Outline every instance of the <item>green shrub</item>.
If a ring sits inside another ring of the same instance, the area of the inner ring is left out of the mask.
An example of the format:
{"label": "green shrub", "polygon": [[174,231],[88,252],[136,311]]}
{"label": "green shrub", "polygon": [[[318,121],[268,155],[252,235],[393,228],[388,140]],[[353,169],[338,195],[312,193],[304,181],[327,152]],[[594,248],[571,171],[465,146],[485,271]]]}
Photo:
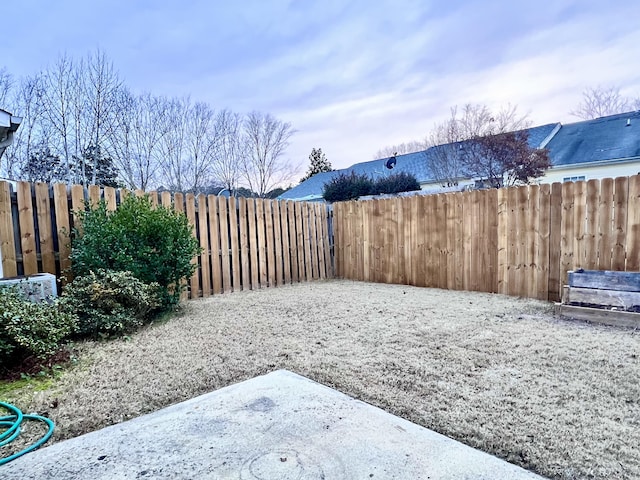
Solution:
{"label": "green shrub", "polygon": [[100,337],[116,337],[135,330],[151,317],[153,310],[160,306],[160,301],[158,297],[159,285],[154,283],[146,284],[136,278],[129,272],[119,272],[104,270],[98,270],[76,278],[70,283],[66,285],[60,302],[62,308],[66,311],[75,312],[78,317],[77,333],[82,336],[95,338]]}
{"label": "green shrub", "polygon": [[53,354],[60,348],[62,341],[73,333],[76,327],[76,316],[61,309],[58,302],[48,303],[33,303],[27,299],[14,288],[0,288],[0,367],[5,367],[17,364],[25,358],[32,355],[42,358]]}
{"label": "green shrub", "polygon": [[372,189],[372,194],[389,194],[410,191],[415,191],[420,190],[420,186],[415,176],[404,172],[382,177],[375,182]]}
{"label": "green shrub", "polygon": [[361,196],[370,194],[372,190],[373,184],[371,178],[363,174],[357,174],[351,171],[351,174],[344,173],[332,178],[329,182],[324,185],[323,196],[326,201],[331,202],[344,201],[358,198]]}
{"label": "green shrub", "polygon": [[79,212],[83,231],[74,230],[71,255],[72,271],[75,276],[83,276],[100,269],[116,271],[129,271],[138,279],[147,284],[156,283],[162,287],[161,299],[163,308],[179,302],[181,287],[180,280],[191,276],[198,266],[190,262],[200,251],[198,243],[192,234],[192,228],[184,214],[161,206],[154,208],[146,197],[136,197],[130,196],[125,199],[114,212],[108,211],[103,201],[95,209]]}

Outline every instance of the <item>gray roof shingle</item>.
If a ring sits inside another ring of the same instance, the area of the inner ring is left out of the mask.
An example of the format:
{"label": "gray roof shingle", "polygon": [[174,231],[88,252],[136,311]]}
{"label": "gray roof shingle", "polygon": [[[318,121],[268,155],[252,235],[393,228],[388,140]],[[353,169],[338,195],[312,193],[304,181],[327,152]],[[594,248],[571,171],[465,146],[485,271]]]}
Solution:
{"label": "gray roof shingle", "polygon": [[563,125],[547,146],[553,166],[573,165],[577,164],[628,158],[640,156],[640,111],[631,112]]}

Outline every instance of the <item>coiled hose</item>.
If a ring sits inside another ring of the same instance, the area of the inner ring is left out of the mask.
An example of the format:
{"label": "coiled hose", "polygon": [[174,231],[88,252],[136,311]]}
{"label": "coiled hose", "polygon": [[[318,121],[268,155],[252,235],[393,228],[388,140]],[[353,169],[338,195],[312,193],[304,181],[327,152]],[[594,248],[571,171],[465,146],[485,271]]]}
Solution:
{"label": "coiled hose", "polygon": [[[19,436],[21,429],[21,425],[24,420],[32,420],[44,422],[48,428],[48,432],[34,444],[14,454],[4,458],[0,458],[0,465],[5,464],[21,456],[38,448],[46,442],[52,436],[54,429],[54,422],[48,418],[37,415],[27,415],[22,413],[18,408],[13,405],[0,401],[0,406],[12,413],[7,416],[0,416],[0,447],[4,447],[13,441]],[[6,430],[2,431],[3,427]]]}

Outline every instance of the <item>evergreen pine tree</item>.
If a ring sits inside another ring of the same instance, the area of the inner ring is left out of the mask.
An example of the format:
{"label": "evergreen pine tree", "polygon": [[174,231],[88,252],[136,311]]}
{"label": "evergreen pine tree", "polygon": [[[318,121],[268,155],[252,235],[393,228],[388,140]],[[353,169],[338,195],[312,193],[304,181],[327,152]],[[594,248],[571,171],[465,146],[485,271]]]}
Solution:
{"label": "evergreen pine tree", "polygon": [[52,154],[49,146],[42,146],[34,151],[30,156],[22,169],[22,178],[30,182],[42,182],[49,183],[64,180],[64,169],[59,156]]}
{"label": "evergreen pine tree", "polygon": [[301,179],[301,183],[317,173],[334,171],[331,164],[327,159],[321,148],[312,148],[311,154],[309,155],[310,165],[308,170],[304,177]]}
{"label": "evergreen pine tree", "polygon": [[100,146],[90,145],[83,150],[82,157],[73,157],[74,162],[71,166],[72,173],[71,177],[74,183],[81,184],[86,186],[92,184],[103,186],[118,187],[117,177],[119,173],[111,157],[103,155]]}

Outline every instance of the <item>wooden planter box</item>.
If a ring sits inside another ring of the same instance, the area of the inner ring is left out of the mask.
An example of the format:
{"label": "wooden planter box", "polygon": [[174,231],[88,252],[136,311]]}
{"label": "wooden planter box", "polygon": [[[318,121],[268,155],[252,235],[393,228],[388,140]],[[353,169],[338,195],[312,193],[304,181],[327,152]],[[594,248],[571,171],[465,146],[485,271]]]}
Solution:
{"label": "wooden planter box", "polygon": [[640,328],[640,272],[594,271],[578,270],[568,272],[568,283],[563,290],[562,302],[557,305],[557,311],[561,316],[609,325]]}

